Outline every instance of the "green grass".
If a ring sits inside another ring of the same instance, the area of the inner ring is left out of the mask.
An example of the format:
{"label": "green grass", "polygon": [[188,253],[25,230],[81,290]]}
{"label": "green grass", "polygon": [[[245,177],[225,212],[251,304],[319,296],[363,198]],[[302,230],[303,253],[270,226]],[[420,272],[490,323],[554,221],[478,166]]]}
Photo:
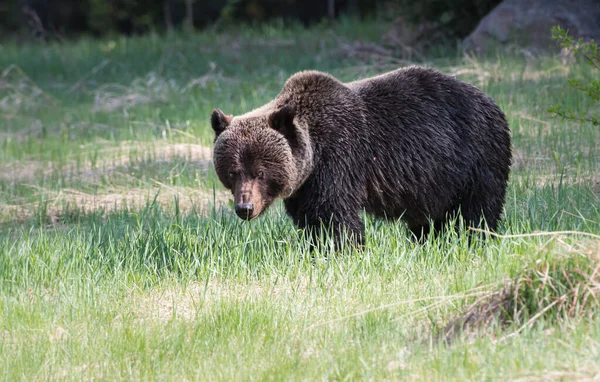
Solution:
{"label": "green grass", "polygon": [[[227,195],[215,176],[210,159],[210,111],[217,106],[228,113],[240,113],[271,100],[288,76],[301,69],[326,70],[346,81],[375,74],[406,64],[397,58],[360,54],[353,41],[376,42],[387,26],[379,23],[344,20],[332,30],[267,27],[257,30],[242,28],[191,35],[153,36],[98,41],[82,40],[63,45],[0,44],[0,358],[0,369],[5,380],[158,379],[181,380],[338,380],[361,379],[480,380],[526,378],[591,378],[600,374],[600,326],[596,305],[590,303],[584,315],[536,315],[535,306],[520,319],[460,337],[448,344],[434,341],[436,334],[477,300],[530,270],[566,257],[591,259],[587,268],[576,262],[582,274],[594,268],[600,249],[597,239],[575,235],[500,238],[470,242],[454,231],[419,245],[410,242],[404,225],[367,219],[367,245],[363,252],[310,254],[279,203],[260,220],[244,223],[231,214]],[[448,51],[424,62],[478,86],[493,97],[505,111],[512,128],[515,157],[501,234],[518,235],[541,231],[579,231],[600,235],[600,132],[592,126],[551,120],[546,107],[560,103],[579,111],[589,107],[584,96],[566,85],[568,76],[591,78],[599,74],[583,64],[563,65],[558,59],[501,54],[495,57],[473,59]],[[525,291],[544,293],[549,299],[557,297],[543,288]]]}

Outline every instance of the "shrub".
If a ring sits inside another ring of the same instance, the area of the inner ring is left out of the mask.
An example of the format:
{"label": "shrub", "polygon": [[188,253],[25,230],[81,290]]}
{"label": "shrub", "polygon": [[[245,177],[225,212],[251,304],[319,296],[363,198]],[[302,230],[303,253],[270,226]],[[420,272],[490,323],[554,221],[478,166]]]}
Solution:
{"label": "shrub", "polygon": [[[569,86],[582,91],[593,102],[595,111],[589,111],[582,113],[577,113],[571,109],[560,105],[554,105],[547,110],[551,113],[564,120],[569,120],[581,122],[589,122],[596,126],[600,126],[600,115],[597,113],[600,108],[600,78],[585,81],[575,78],[569,80]],[[552,28],[552,36],[560,45],[564,49],[571,52],[576,57],[581,57],[590,65],[596,69],[600,69],[600,51],[597,44],[592,40],[585,42],[581,39],[576,40],[563,29],[559,25]]]}

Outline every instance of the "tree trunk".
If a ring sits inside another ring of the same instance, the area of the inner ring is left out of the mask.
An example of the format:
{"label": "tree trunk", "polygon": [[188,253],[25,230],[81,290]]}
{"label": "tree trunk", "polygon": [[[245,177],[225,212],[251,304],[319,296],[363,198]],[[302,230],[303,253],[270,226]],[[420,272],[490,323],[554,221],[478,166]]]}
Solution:
{"label": "tree trunk", "polygon": [[185,0],[186,14],[185,26],[188,31],[192,31],[194,29],[193,14],[193,4],[194,0]]}
{"label": "tree trunk", "polygon": [[172,0],[166,0],[164,3],[164,13],[165,23],[168,33],[172,32],[173,28],[172,11]]}
{"label": "tree trunk", "polygon": [[327,4],[328,8],[328,15],[330,24],[333,25],[335,18],[335,0],[328,0]]}

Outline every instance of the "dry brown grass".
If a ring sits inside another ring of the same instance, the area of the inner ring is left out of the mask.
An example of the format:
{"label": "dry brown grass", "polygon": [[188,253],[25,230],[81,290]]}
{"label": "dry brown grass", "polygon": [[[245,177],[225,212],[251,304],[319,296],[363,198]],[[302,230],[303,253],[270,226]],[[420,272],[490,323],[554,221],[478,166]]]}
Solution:
{"label": "dry brown grass", "polygon": [[146,77],[135,79],[130,86],[124,86],[116,84],[108,84],[100,87],[94,91],[94,100],[92,110],[94,112],[112,112],[118,110],[126,111],[127,108],[131,108],[140,105],[159,102],[166,102],[169,92],[174,91],[174,86],[167,80],[153,73],[149,73]]}
{"label": "dry brown grass", "polygon": [[305,294],[310,282],[308,278],[303,278],[291,283],[271,283],[263,281],[251,281],[243,283],[213,278],[204,283],[192,283],[185,286],[170,286],[166,288],[159,288],[139,293],[133,292],[132,297],[135,314],[141,322],[148,321],[166,321],[172,319],[192,320],[200,313],[212,305],[227,302],[257,301],[262,299],[279,300],[287,299],[297,294]]}
{"label": "dry brown grass", "polygon": [[176,159],[181,159],[192,162],[196,162],[203,166],[208,166],[212,157],[212,148],[196,144],[184,143],[165,143],[155,142],[125,141],[117,146],[110,146],[93,150],[97,158],[93,163],[89,155],[84,154],[80,156],[88,158],[78,162],[71,161],[61,165],[52,162],[32,161],[23,161],[7,164],[0,164],[0,180],[12,182],[31,182],[41,176],[47,176],[56,172],[66,173],[68,178],[93,181],[102,175],[113,173],[118,167],[131,166],[139,162],[152,160],[158,162],[172,161]]}
{"label": "dry brown grass", "polygon": [[10,65],[0,73],[0,111],[8,113],[8,117],[16,115],[21,110],[29,111],[36,108],[42,103],[48,106],[57,104],[57,101],[41,89],[21,68],[16,65]]}
{"label": "dry brown grass", "polygon": [[507,76],[506,71],[501,62],[480,60],[476,56],[466,55],[466,63],[455,67],[449,68],[448,73],[451,75],[456,76],[464,80],[468,80],[480,87],[484,87],[491,81],[511,82],[530,81],[535,83],[552,78],[567,78],[570,73],[570,67],[567,65],[557,65],[553,67],[541,70],[529,65],[521,72],[514,72]]}
{"label": "dry brown grass", "polygon": [[180,212],[203,211],[212,206],[218,207],[227,203],[231,196],[223,191],[212,192],[207,190],[201,190],[189,187],[172,187],[163,185],[147,189],[135,188],[109,188],[100,194],[91,194],[72,189],[63,189],[59,191],[41,190],[46,204],[43,210],[38,202],[25,204],[13,205],[0,203],[0,223],[21,222],[43,211],[49,222],[58,223],[69,213],[75,210],[86,213],[101,211],[108,212],[126,209],[136,210],[144,207],[148,204],[154,202],[167,210],[174,210],[176,197],[178,207]]}
{"label": "dry brown grass", "polygon": [[[172,207],[177,196],[180,211],[188,211],[194,209],[203,209],[213,202],[220,204],[226,203],[229,198],[227,193],[220,191],[213,195],[212,191],[200,190],[190,187],[170,187],[155,179],[148,188],[130,187],[103,187],[101,192],[92,194],[66,187],[57,191],[45,189],[35,185],[39,179],[59,173],[68,181],[76,180],[88,184],[95,184],[104,176],[128,176],[121,170],[135,167],[139,162],[166,163],[177,160],[183,160],[187,163],[192,163],[201,170],[206,170],[211,162],[211,149],[201,145],[186,143],[174,143],[138,142],[128,141],[116,146],[95,149],[97,160],[86,159],[78,162],[72,161],[65,164],[37,161],[22,161],[10,164],[0,165],[0,180],[27,185],[36,190],[40,200],[47,201],[46,213],[50,221],[59,221],[67,209],[75,209],[88,212],[102,210],[107,211],[124,208],[139,208],[152,201],[157,194],[156,202],[164,207]],[[15,199],[12,203],[0,203],[0,223],[19,221],[32,216],[40,210],[40,203],[25,203]]]}
{"label": "dry brown grass", "polygon": [[523,150],[515,149],[513,151],[512,165],[512,169],[517,169],[521,170],[530,169],[540,169],[553,170],[555,169],[555,165],[551,158],[543,155],[528,155],[523,152]]}
{"label": "dry brown grass", "polygon": [[[520,186],[535,187],[540,189],[547,187],[557,187],[560,183],[564,186],[576,186],[587,187],[595,194],[600,195],[600,174],[572,176],[557,174],[543,174],[537,175],[533,180],[530,174],[521,175],[519,174],[512,175],[511,181]],[[541,168],[540,172],[544,170]]]}
{"label": "dry brown grass", "polygon": [[[508,281],[499,289],[488,293],[480,297],[461,314],[450,321],[439,337],[450,343],[459,336],[474,338],[482,334],[495,336],[494,328],[505,330],[511,327],[516,327],[513,331],[497,339],[499,343],[517,335],[540,320],[555,322],[570,318],[595,315],[600,307],[600,238],[579,242],[573,245],[568,244],[560,238],[566,234],[579,234],[577,233],[543,232],[536,235],[544,234],[555,238],[551,241],[558,245],[559,255],[549,260],[539,260],[516,278]],[[519,237],[535,236],[535,233]]]}

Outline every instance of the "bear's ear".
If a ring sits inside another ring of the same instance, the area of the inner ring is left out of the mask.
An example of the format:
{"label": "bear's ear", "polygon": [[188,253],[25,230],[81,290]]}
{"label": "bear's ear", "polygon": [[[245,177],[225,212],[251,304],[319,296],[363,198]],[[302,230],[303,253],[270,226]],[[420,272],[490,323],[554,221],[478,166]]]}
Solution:
{"label": "bear's ear", "polygon": [[215,133],[215,137],[218,137],[230,124],[233,117],[232,115],[226,115],[219,109],[214,109],[211,115],[211,124],[213,129]]}
{"label": "bear's ear", "polygon": [[270,114],[268,118],[268,123],[270,127],[278,131],[284,135],[288,140],[293,136],[295,129],[293,124],[293,120],[295,116],[295,111],[289,104],[285,104],[281,109]]}

